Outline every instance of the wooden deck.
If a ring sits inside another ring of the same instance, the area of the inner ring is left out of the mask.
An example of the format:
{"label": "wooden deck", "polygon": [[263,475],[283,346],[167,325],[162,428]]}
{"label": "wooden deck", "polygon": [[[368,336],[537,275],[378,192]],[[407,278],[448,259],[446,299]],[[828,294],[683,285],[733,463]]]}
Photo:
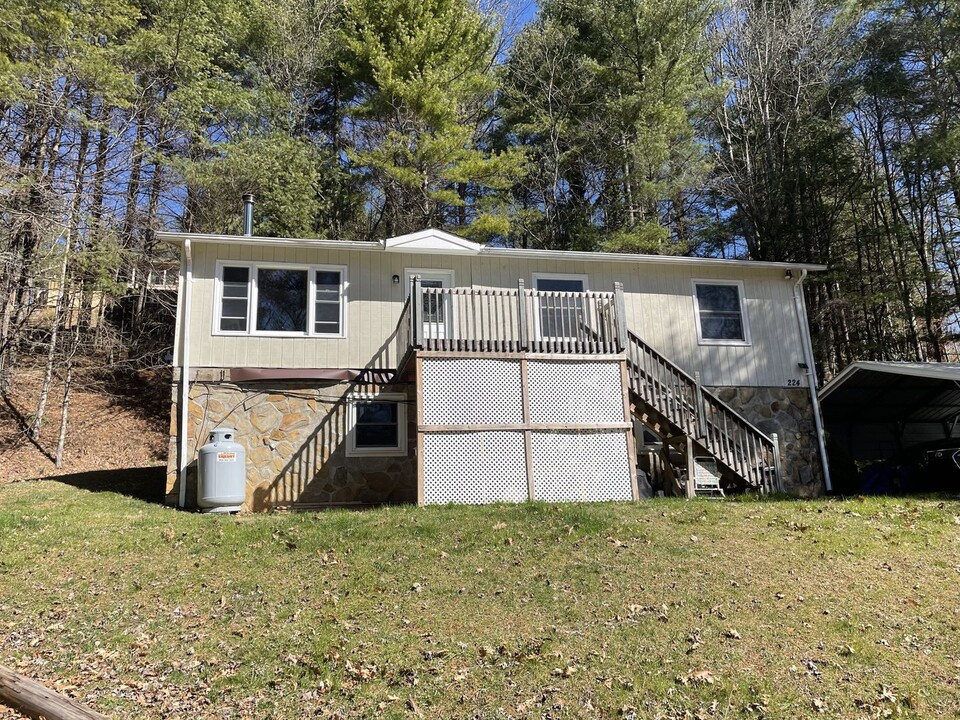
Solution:
{"label": "wooden deck", "polygon": [[[612,292],[546,292],[527,289],[521,280],[516,289],[491,289],[423,287],[415,276],[397,328],[398,356],[402,358],[398,373],[409,372],[414,357],[510,357],[517,358],[586,356],[596,359],[623,359],[626,370],[623,392],[635,417],[685,455],[687,468],[692,468],[694,455],[712,455],[731,477],[739,479],[747,487],[766,492],[782,489],[777,435],[770,438],[700,384],[699,377],[691,376],[627,329],[622,286],[617,282]],[[687,472],[686,493],[693,495],[692,472]]]}

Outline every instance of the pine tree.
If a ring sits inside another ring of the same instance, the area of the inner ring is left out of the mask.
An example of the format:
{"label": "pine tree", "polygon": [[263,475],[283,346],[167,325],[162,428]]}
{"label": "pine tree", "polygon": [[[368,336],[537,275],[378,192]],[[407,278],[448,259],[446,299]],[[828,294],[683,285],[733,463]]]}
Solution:
{"label": "pine tree", "polygon": [[429,227],[448,227],[477,236],[501,234],[507,230],[503,220],[485,208],[484,197],[494,190],[507,186],[518,167],[514,152],[491,153],[482,143],[495,87],[493,71],[495,28],[468,0],[351,0],[343,38],[348,54],[343,66],[356,92],[346,128],[351,170],[365,178],[371,217],[371,232],[394,235]]}
{"label": "pine tree", "polygon": [[641,0],[627,2],[555,0],[544,5],[540,18],[521,33],[505,71],[503,102],[506,138],[525,146],[530,156],[530,173],[515,193],[528,237],[519,241],[555,247],[602,248],[619,251],[682,252],[696,239],[691,204],[705,173],[704,153],[694,134],[699,104],[704,100],[706,88],[703,78],[703,35],[710,12],[710,4],[697,0],[669,3]]}

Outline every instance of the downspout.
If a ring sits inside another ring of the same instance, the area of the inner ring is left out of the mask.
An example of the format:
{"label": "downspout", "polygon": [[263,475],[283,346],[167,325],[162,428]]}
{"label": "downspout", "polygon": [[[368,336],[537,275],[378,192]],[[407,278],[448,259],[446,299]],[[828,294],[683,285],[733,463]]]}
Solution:
{"label": "downspout", "polygon": [[187,434],[189,391],[190,353],[190,316],[192,296],[192,251],[191,242],[188,237],[184,242],[184,252],[186,260],[181,321],[181,355],[180,410],[179,458],[180,462],[179,475],[179,492],[178,507],[186,507],[186,485],[188,460],[187,455]]}
{"label": "downspout", "polygon": [[794,286],[794,299],[803,352],[807,378],[811,401],[819,452],[826,491],[829,493],[833,490],[826,450],[825,437],[817,389],[817,383],[812,345],[807,314],[803,294],[802,284],[807,275],[807,269],[801,269],[800,277]]}

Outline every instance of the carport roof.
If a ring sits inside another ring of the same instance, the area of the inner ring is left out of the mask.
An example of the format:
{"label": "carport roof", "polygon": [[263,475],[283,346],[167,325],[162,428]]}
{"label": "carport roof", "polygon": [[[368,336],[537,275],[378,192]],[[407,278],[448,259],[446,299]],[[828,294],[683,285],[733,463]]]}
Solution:
{"label": "carport roof", "polygon": [[934,423],[951,421],[960,414],[960,363],[930,363],[857,361],[851,364],[822,388],[819,393],[823,415],[827,423],[846,422],[883,423]]}

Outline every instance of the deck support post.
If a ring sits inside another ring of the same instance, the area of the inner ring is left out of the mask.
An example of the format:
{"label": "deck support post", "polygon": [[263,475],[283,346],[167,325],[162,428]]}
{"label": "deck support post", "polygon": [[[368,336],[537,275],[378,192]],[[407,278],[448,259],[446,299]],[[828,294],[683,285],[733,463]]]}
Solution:
{"label": "deck support post", "polygon": [[423,334],[422,329],[422,307],[423,301],[421,285],[421,279],[419,275],[414,275],[411,279],[411,314],[410,319],[411,323],[410,334],[412,348],[418,348],[422,347]]}
{"label": "deck support post", "polygon": [[424,434],[420,429],[424,421],[423,369],[423,360],[419,353],[415,353],[415,370],[416,404],[417,439],[416,448],[417,490],[417,504],[421,507],[425,505],[424,490]]}
{"label": "deck support post", "polygon": [[623,352],[628,346],[628,337],[626,323],[626,316],[623,286],[622,282],[614,282],[614,301],[615,327],[617,336],[616,341],[616,351]]}
{"label": "deck support post", "polygon": [[524,352],[529,349],[529,337],[527,325],[526,299],[525,292],[525,283],[522,278],[518,280],[518,294],[517,299],[519,343],[519,351]]}
{"label": "deck support post", "polygon": [[528,360],[524,357],[519,360],[521,379],[521,388],[522,416],[524,427],[524,442],[525,464],[528,500],[533,501],[535,497],[535,471],[532,453],[532,432],[530,428],[531,421],[529,388],[528,381]]}
{"label": "deck support post", "polygon": [[687,469],[686,484],[685,490],[687,499],[691,499],[695,497],[695,462],[694,458],[695,454],[694,441],[692,437],[687,437],[686,442]]}
{"label": "deck support post", "polygon": [[694,407],[696,415],[696,421],[695,425],[698,440],[707,437],[707,429],[705,419],[705,409],[703,393],[703,389],[700,372],[695,372],[694,376],[696,388],[696,397],[694,400]]}
{"label": "deck support post", "polygon": [[635,502],[640,499],[637,469],[637,452],[629,394],[628,366],[625,357],[620,363],[621,383],[624,405],[624,420],[631,425],[626,434],[627,455],[630,465],[629,469],[631,482],[632,498]]}
{"label": "deck support post", "polygon": [[784,487],[781,469],[781,462],[779,442],[779,438],[777,433],[772,433],[771,437],[773,445],[774,479],[774,483],[770,490],[775,490],[779,492],[784,492]]}

